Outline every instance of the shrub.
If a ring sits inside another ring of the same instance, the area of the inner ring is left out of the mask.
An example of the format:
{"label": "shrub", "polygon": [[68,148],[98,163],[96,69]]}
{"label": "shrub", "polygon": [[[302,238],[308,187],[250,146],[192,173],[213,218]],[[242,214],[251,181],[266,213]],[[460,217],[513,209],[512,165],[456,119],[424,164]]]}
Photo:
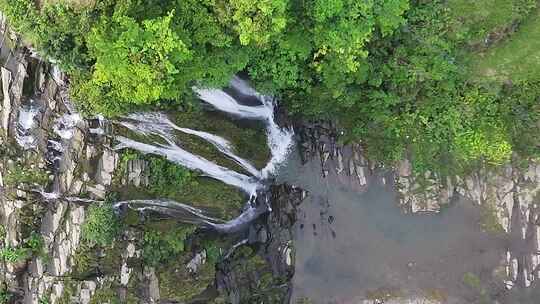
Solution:
{"label": "shrub", "polygon": [[44,255],[44,241],[42,237],[39,233],[32,231],[29,238],[21,245],[17,247],[12,247],[10,246],[0,249],[0,258],[6,261],[6,262],[15,263],[29,258],[33,255]]}
{"label": "shrub", "polygon": [[181,227],[165,232],[154,230],[145,231],[143,241],[143,250],[142,254],[145,261],[149,264],[155,266],[175,258],[185,250],[185,241],[189,235],[195,231],[195,227],[190,226],[188,227]]}
{"label": "shrub", "polygon": [[93,245],[106,246],[111,245],[120,230],[120,222],[115,213],[112,205],[108,203],[105,203],[101,205],[93,205],[89,207],[87,218],[82,227],[82,237]]}
{"label": "shrub", "polygon": [[28,248],[22,247],[12,247],[8,246],[1,249],[0,250],[0,258],[7,262],[12,263],[14,263],[22,261],[26,259],[30,256],[30,252]]}
{"label": "shrub", "polygon": [[7,304],[10,302],[11,296],[11,295],[5,286],[0,289],[0,304]]}
{"label": "shrub", "polygon": [[170,162],[163,158],[159,157],[151,157],[149,160],[150,177],[149,175],[149,190],[154,194],[160,196],[168,196],[180,191],[184,187],[188,186],[194,183],[194,176],[189,170],[185,168]]}
{"label": "shrub", "polygon": [[31,170],[27,170],[20,165],[18,163],[14,168],[7,173],[5,177],[5,183],[10,185],[27,184],[36,184],[43,185],[48,182],[48,177],[46,172],[42,170],[37,169]]}

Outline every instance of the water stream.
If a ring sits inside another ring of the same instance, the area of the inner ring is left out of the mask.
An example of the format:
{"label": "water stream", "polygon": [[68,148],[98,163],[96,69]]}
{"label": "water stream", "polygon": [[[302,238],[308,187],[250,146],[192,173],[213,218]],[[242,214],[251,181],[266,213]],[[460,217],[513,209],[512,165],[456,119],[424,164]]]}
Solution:
{"label": "water stream", "polygon": [[[226,223],[206,216],[203,211],[176,202],[155,200],[119,202],[140,211],[149,210],[166,214],[212,229],[220,233],[234,233],[246,229],[255,218],[270,210],[268,202],[255,203],[257,190],[265,188],[265,178],[275,175],[278,183],[289,183],[308,191],[309,195],[300,207],[299,220],[295,229],[296,267],[293,285],[293,301],[306,297],[314,304],[358,304],[371,294],[384,293],[396,293],[413,301],[420,301],[434,294],[444,294],[447,303],[461,304],[466,299],[476,299],[462,283],[464,274],[469,272],[483,274],[486,270],[496,268],[504,251],[504,241],[481,231],[479,224],[480,211],[464,200],[458,201],[440,215],[424,216],[408,216],[401,213],[396,203],[397,198],[393,185],[381,182],[393,179],[381,172],[368,179],[368,186],[365,191],[352,190],[343,183],[343,177],[332,176],[321,177],[320,160],[315,159],[302,165],[297,152],[290,153],[293,140],[293,130],[279,127],[275,121],[273,100],[258,93],[243,80],[235,77],[229,84],[234,96],[222,90],[193,88],[199,97],[214,108],[241,119],[262,121],[265,125],[272,158],[260,172],[250,162],[236,155],[230,142],[219,136],[178,126],[161,113],[142,113],[132,114],[119,123],[137,134],[160,138],[165,142],[146,143],[119,136],[117,149],[130,148],[146,153],[161,155],[174,162],[241,189],[252,197],[240,216]],[[221,166],[184,150],[174,131],[196,136],[203,139],[246,170],[249,176]],[[244,99],[257,100],[249,105]]]}
{"label": "water stream", "polygon": [[35,137],[32,133],[33,129],[37,127],[36,117],[39,113],[39,107],[31,100],[29,104],[19,109],[17,126],[17,130],[16,141],[22,148],[27,149],[31,149],[36,147],[37,141]]}
{"label": "water stream", "polygon": [[[267,165],[260,171],[254,167],[251,163],[235,154],[233,145],[226,139],[216,135],[205,132],[177,126],[165,114],[153,112],[131,114],[117,123],[136,133],[149,139],[150,143],[139,141],[122,136],[115,136],[118,143],[114,149],[118,150],[129,148],[134,149],[145,154],[153,154],[162,156],[173,162],[240,189],[251,198],[241,214],[231,221],[223,222],[206,217],[201,211],[176,202],[157,200],[141,200],[120,202],[117,206],[127,205],[140,211],[150,210],[168,214],[173,213],[177,216],[179,211],[189,214],[189,218],[181,217],[187,221],[207,226],[221,233],[235,233],[246,229],[252,221],[270,210],[269,202],[257,202],[257,191],[266,187],[265,180],[273,174],[278,166],[285,160],[293,143],[293,130],[279,127],[274,118],[274,101],[269,97],[261,95],[254,90],[244,81],[236,77],[231,82],[231,89],[236,91],[240,94],[256,98],[261,104],[250,106],[244,105],[238,100],[222,90],[193,88],[201,99],[219,110],[243,119],[263,121],[266,127],[267,141],[271,154],[271,158]],[[174,132],[174,130],[201,138],[216,148],[223,154],[234,161],[252,176],[249,176],[219,165],[211,161],[183,149]],[[163,143],[149,138],[153,137],[162,139]]]}
{"label": "water stream", "polygon": [[252,106],[243,105],[239,100],[234,98],[223,90],[215,89],[206,89],[194,88],[194,90],[202,100],[213,106],[219,110],[239,117],[243,119],[253,119],[262,121],[266,124],[267,138],[267,142],[271,152],[271,158],[266,167],[262,169],[262,177],[267,178],[271,176],[277,168],[286,158],[290,149],[293,144],[293,133],[292,129],[286,128],[282,128],[275,122],[275,105],[274,101],[271,97],[262,95],[257,92],[247,84],[247,82],[236,76],[230,81],[230,87],[243,97],[249,97],[256,98],[260,103],[260,105]]}

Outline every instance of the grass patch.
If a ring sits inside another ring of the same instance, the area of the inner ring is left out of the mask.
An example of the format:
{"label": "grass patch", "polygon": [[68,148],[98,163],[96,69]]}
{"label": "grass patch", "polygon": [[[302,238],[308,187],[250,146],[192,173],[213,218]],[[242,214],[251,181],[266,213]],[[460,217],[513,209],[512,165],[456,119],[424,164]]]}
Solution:
{"label": "grass patch", "polygon": [[48,176],[46,171],[36,168],[28,170],[28,168],[25,168],[18,163],[8,171],[4,178],[4,182],[8,185],[16,186],[20,184],[32,184],[43,185],[48,182]]}
{"label": "grass patch", "polygon": [[161,226],[162,229],[149,229],[144,232],[142,251],[142,254],[146,264],[156,267],[180,256],[186,249],[185,241],[195,230],[195,226],[187,225],[179,225],[173,221],[162,221],[161,223],[171,223],[174,225]]}
{"label": "grass patch", "polygon": [[40,8],[46,5],[61,4],[65,4],[71,7],[78,8],[76,9],[91,7],[95,5],[96,1],[94,0],[40,0],[36,1],[36,2]]}
{"label": "grass patch", "polygon": [[[238,211],[245,202],[244,196],[240,191],[233,187],[212,179],[203,177],[196,177],[197,185],[192,187],[178,188],[175,192],[168,195],[155,195],[148,189],[131,186],[123,187],[118,190],[120,200],[143,199],[147,199],[166,198],[190,205],[204,210],[211,216],[227,219],[238,215]],[[173,187],[176,185],[172,184],[169,186]]]}
{"label": "grass patch", "polygon": [[493,80],[497,80],[501,81],[506,80],[516,80],[529,79],[540,80],[540,10],[536,10],[523,22],[518,31],[501,44],[483,53],[473,55],[471,59],[473,69],[478,77],[486,77]]}
{"label": "grass patch", "polygon": [[515,23],[520,21],[530,10],[536,6],[536,0],[479,0],[475,1],[463,0],[449,0],[447,3],[450,14],[450,21],[452,32],[458,40],[464,40],[468,45],[483,44],[489,44],[489,40],[497,40],[503,37],[513,25]]}
{"label": "grass patch", "polygon": [[35,255],[45,256],[44,247],[44,242],[42,236],[37,233],[33,232],[28,239],[25,240],[25,242],[17,247],[13,247],[9,246],[0,248],[0,259],[6,262],[11,263],[15,263],[23,261],[30,258]]}
{"label": "grass patch", "polygon": [[112,243],[120,231],[121,227],[118,219],[114,212],[113,206],[109,203],[105,203],[101,205],[93,205],[89,207],[87,218],[83,225],[82,230],[83,239],[93,244],[96,244],[102,246],[107,246]]}

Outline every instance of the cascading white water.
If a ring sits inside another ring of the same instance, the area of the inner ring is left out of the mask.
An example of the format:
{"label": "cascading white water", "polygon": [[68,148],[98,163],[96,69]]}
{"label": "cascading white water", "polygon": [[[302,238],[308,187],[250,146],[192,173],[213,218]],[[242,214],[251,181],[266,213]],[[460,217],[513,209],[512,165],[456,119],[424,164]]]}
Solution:
{"label": "cascading white water", "polygon": [[219,89],[206,89],[194,87],[192,89],[196,92],[200,99],[206,102],[221,111],[246,119],[267,120],[272,114],[273,110],[264,105],[254,106],[248,106],[239,104],[234,98],[225,92]]}
{"label": "cascading white water", "polygon": [[120,135],[116,138],[119,142],[115,149],[131,148],[146,154],[153,154],[165,157],[169,160],[192,170],[199,171],[208,176],[238,188],[250,195],[254,193],[260,186],[256,179],[250,177],[236,172],[216,164],[199,156],[193,154],[186,151],[174,144],[173,140],[162,135],[164,134],[155,133],[155,135],[159,135],[169,143],[165,144],[148,144],[129,139]]}
{"label": "cascading white water", "polygon": [[[167,116],[161,113],[151,112],[147,112],[145,113],[135,113],[128,116],[129,119],[136,121],[142,124],[149,124],[160,129],[161,131],[169,133],[172,129],[204,139],[215,147],[222,153],[234,161],[253,176],[260,178],[261,172],[254,167],[250,162],[236,155],[233,151],[232,144],[226,139],[216,135],[201,131],[194,130],[187,128],[180,127],[169,120]],[[120,123],[133,131],[134,125],[124,122]],[[143,127],[146,131],[148,128]]]}
{"label": "cascading white water", "polygon": [[205,215],[203,210],[193,207],[189,205],[170,200],[156,199],[152,200],[131,200],[118,202],[114,204],[114,208],[119,208],[124,205],[136,210],[142,210],[150,208],[161,208],[157,210],[164,210],[164,213],[174,213],[174,211],[178,211],[186,213],[193,216],[193,220],[197,220],[201,223],[218,223],[222,222],[221,220]]}
{"label": "cascading white water", "polygon": [[64,140],[69,140],[73,137],[76,125],[82,121],[82,117],[77,113],[72,114],[66,114],[57,119],[53,127],[54,132]]}
{"label": "cascading white water", "polygon": [[[271,158],[267,165],[259,172],[250,162],[239,157],[233,151],[232,144],[224,138],[205,132],[177,126],[162,113],[138,113],[130,115],[127,119],[119,122],[123,126],[137,133],[149,136],[158,136],[164,140],[165,144],[155,142],[151,144],[137,141],[121,136],[115,137],[119,143],[114,149],[131,148],[146,154],[154,154],[163,156],[173,162],[190,169],[199,171],[208,176],[238,188],[250,195],[250,199],[256,198],[256,190],[263,187],[262,180],[267,178],[274,173],[278,165],[284,161],[293,143],[293,131],[289,129],[281,129],[274,120],[274,100],[270,97],[259,94],[240,78],[235,77],[231,80],[230,87],[241,94],[257,98],[261,104],[254,106],[242,105],[231,96],[222,90],[193,88],[200,98],[217,109],[243,119],[258,120],[265,123],[267,136],[267,142],[271,152]],[[164,213],[178,212],[178,210],[189,213],[193,220],[206,225],[221,233],[233,233],[241,231],[262,214],[271,210],[268,202],[254,206],[250,201],[241,215],[231,221],[219,223],[216,219],[209,220],[198,210],[193,211],[192,207],[174,202],[158,200],[120,202],[129,206],[139,205],[138,210],[151,210]],[[250,177],[218,165],[206,159],[186,151],[177,145],[175,141],[174,130],[199,137],[210,143],[221,152],[233,160],[253,176]]]}
{"label": "cascading white water", "polygon": [[230,86],[241,94],[257,98],[261,104],[260,106],[248,106],[242,105],[231,96],[222,90],[216,89],[203,89],[194,87],[193,90],[198,94],[199,98],[217,109],[244,119],[262,120],[266,125],[267,137],[267,142],[271,152],[271,159],[262,171],[261,178],[268,178],[277,168],[277,166],[285,160],[290,149],[293,144],[293,131],[289,129],[283,129],[278,126],[274,118],[274,101],[271,97],[262,95],[257,92],[252,88],[243,80],[236,76],[230,81]]}
{"label": "cascading white water", "polygon": [[228,234],[232,233],[236,233],[246,228],[250,223],[261,215],[269,210],[268,204],[266,205],[255,207],[249,206],[237,217],[227,222],[205,215],[203,211],[194,207],[174,201],[157,199],[158,200],[132,200],[119,202],[114,205],[115,208],[120,208],[123,204],[137,211],[144,211],[149,210],[177,217],[182,213],[181,218],[195,224],[202,224],[220,233]]}
{"label": "cascading white water", "polygon": [[30,133],[35,126],[36,122],[35,118],[39,112],[39,108],[33,105],[31,100],[31,104],[27,107],[21,107],[19,111],[16,140],[21,147],[25,149],[31,149],[36,147],[37,139]]}

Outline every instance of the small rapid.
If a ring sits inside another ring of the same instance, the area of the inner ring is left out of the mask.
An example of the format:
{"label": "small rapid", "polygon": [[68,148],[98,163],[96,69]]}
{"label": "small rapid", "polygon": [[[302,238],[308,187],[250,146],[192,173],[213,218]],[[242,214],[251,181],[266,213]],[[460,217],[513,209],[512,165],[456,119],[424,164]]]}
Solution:
{"label": "small rapid", "polygon": [[186,151],[175,144],[173,140],[164,136],[161,137],[167,140],[168,144],[162,144],[158,143],[152,144],[147,144],[121,136],[115,137],[119,143],[115,148],[115,150],[130,148],[146,154],[160,155],[175,163],[183,166],[189,169],[202,172],[206,176],[216,179],[243,190],[246,194],[250,195],[256,191],[260,186],[256,179],[229,169],[218,165],[202,157],[198,156]]}
{"label": "small rapid", "polygon": [[[224,138],[213,134],[201,131],[180,127],[175,124],[163,113],[151,112],[145,112],[143,113],[135,113],[128,116],[127,118],[137,122],[142,125],[142,129],[146,132],[151,131],[148,129],[155,128],[159,128],[159,132],[172,133],[173,129],[183,133],[195,136],[203,139],[211,144],[228,157],[234,161],[249,173],[254,176],[260,178],[260,172],[248,161],[236,155],[233,151],[232,144]],[[124,126],[132,130],[136,130],[138,128],[127,122],[119,122]],[[152,128],[143,127],[147,124],[151,124]]]}

